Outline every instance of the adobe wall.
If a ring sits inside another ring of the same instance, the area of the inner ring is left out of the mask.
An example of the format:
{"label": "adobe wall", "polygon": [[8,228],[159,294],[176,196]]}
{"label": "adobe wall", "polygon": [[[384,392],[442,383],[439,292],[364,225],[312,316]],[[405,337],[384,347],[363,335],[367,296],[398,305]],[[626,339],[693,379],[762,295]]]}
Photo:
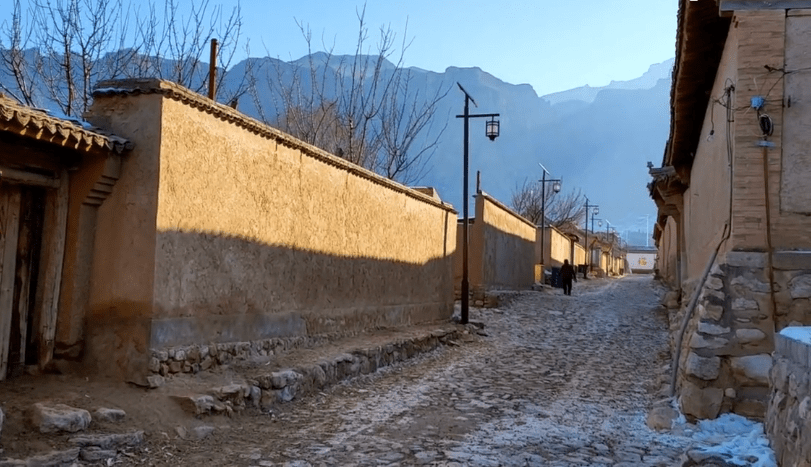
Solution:
{"label": "adobe wall", "polygon": [[[93,262],[88,273],[90,286],[86,319],[85,361],[99,372],[134,379],[144,376],[149,354],[154,295],[157,197],[161,131],[159,123],[162,110],[162,97],[155,94],[113,99],[97,98],[87,118],[94,125],[136,142],[133,149],[123,161],[120,176],[112,191],[95,213],[95,226]],[[93,216],[86,216],[86,222],[93,222]]]}
{"label": "adobe wall", "polygon": [[[137,285],[144,312],[148,317],[149,370],[168,371],[160,356],[173,354],[171,371],[191,371],[191,363],[199,364],[211,343],[236,355],[243,350],[357,332],[372,328],[450,319],[453,309],[452,257],[455,250],[456,214],[450,206],[434,198],[385,179],[317,149],[171,83],[152,80],[126,81],[106,96],[97,96],[97,102],[111,109],[129,107],[111,117],[137,147],[126,162],[114,196],[101,207],[113,211],[104,218],[121,222],[134,238],[144,238],[144,247],[137,249],[139,263],[126,272],[117,258],[130,256],[126,245],[105,241],[113,227],[102,221],[97,245],[104,245],[107,262],[93,275],[105,274],[115,282],[124,276]],[[105,285],[94,290],[96,307],[108,300],[121,300],[135,293]],[[134,201],[145,207],[136,214],[148,220],[135,226],[120,216]],[[152,118],[146,128],[129,128],[133,114]],[[177,358],[176,347],[188,360]],[[127,178],[141,182],[134,188]]]}
{"label": "adobe wall", "polygon": [[486,193],[480,191],[476,197],[476,223],[474,227],[476,234],[475,246],[481,244],[480,248],[475,250],[477,258],[475,265],[471,267],[471,286],[519,288],[529,288],[534,282],[534,268],[536,229],[534,225]]}
{"label": "adobe wall", "polygon": [[156,348],[200,342],[247,341],[285,336],[310,336],[449,319],[453,308],[451,260],[455,247],[456,216],[451,208],[430,197],[395,184],[283,135],[272,139],[212,116],[176,99],[164,99],[155,276],[155,309],[151,344]]}
{"label": "adobe wall", "polygon": [[[547,261],[546,268],[559,267],[562,265],[564,260],[571,260],[571,239],[556,228],[548,225],[543,230],[544,239],[543,246],[546,254],[544,255]],[[541,264],[541,237],[542,233],[541,229],[537,229],[536,237],[535,258],[535,264]]]}
{"label": "adobe wall", "polygon": [[574,265],[585,265],[585,249],[583,245],[579,243],[574,243]]}

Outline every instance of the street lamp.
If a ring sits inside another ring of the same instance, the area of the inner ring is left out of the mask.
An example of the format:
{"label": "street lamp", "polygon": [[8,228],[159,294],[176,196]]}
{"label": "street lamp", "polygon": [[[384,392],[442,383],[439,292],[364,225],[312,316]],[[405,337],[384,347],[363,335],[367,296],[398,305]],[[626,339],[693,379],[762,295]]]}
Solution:
{"label": "street lamp", "polygon": [[545,251],[544,247],[545,229],[545,185],[548,181],[553,183],[552,188],[554,193],[560,192],[562,183],[561,179],[551,179],[547,180],[546,176],[549,172],[540,162],[539,165],[542,169],[542,178],[541,182],[542,194],[541,219],[541,282],[544,283],[543,272],[543,267],[545,264]]}
{"label": "street lamp", "polygon": [[585,242],[586,264],[586,269],[584,272],[584,278],[588,278],[588,269],[589,271],[591,261],[589,248],[588,244],[589,222],[589,208],[593,208],[592,217],[592,228],[593,226],[593,216],[599,213],[599,207],[596,205],[590,205],[587,197],[586,200],[585,206],[586,212],[586,237]]}
{"label": "street lamp", "polygon": [[463,155],[464,159],[463,168],[464,173],[463,178],[463,215],[464,219],[463,230],[463,274],[461,288],[461,324],[467,324],[469,319],[469,282],[468,259],[469,227],[468,204],[468,174],[469,162],[468,151],[469,129],[469,119],[482,117],[491,119],[486,124],[485,128],[487,137],[492,141],[499,136],[499,121],[494,119],[500,114],[469,114],[469,104],[471,101],[475,107],[477,105],[474,100],[461,85],[457,82],[458,87],[465,94],[464,114],[455,117],[464,119],[464,132]]}

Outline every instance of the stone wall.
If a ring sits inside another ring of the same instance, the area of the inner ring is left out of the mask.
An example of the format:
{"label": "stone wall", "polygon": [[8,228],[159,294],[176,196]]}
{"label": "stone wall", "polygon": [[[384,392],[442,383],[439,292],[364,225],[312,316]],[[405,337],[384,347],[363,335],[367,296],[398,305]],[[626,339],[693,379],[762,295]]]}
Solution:
{"label": "stone wall", "polygon": [[795,327],[786,329],[775,337],[774,364],[770,373],[771,394],[766,417],[765,428],[779,465],[788,466],[811,466],[811,388],[808,383],[811,372],[811,343],[808,339],[809,328]]}
{"label": "stone wall", "polygon": [[[699,418],[713,418],[720,413],[729,411],[752,417],[763,417],[769,394],[768,374],[772,364],[772,352],[775,348],[775,331],[790,326],[811,324],[808,311],[811,300],[811,254],[800,251],[778,251],[771,256],[773,285],[769,273],[770,255],[760,252],[729,252],[719,258],[702,288],[698,303],[683,341],[679,386],[683,413]],[[686,311],[682,308],[671,329],[675,334]],[[685,285],[685,297],[689,296],[695,281]],[[686,298],[681,307],[687,307]]]}

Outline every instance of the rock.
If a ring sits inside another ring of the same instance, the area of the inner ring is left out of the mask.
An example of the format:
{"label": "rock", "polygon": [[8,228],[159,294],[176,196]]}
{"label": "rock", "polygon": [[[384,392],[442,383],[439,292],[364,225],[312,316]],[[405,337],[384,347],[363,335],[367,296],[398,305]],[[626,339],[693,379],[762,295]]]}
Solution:
{"label": "rock", "polygon": [[757,342],[762,340],[766,338],[766,334],[759,329],[753,328],[741,328],[736,331],[736,337],[738,341],[744,344],[749,343]]}
{"label": "rock", "polygon": [[150,389],[155,389],[161,387],[165,384],[165,379],[163,376],[159,375],[151,375],[147,377],[147,381]]}
{"label": "rock", "polygon": [[770,288],[769,284],[755,279],[749,278],[742,276],[738,276],[733,278],[731,282],[732,286],[739,286],[747,289],[754,292],[763,293],[770,293]]}
{"label": "rock", "polygon": [[752,382],[764,385],[768,385],[768,375],[773,363],[772,358],[768,353],[741,357],[731,357],[730,362],[732,370],[740,377],[742,377],[742,382]]}
{"label": "rock", "polygon": [[81,459],[87,462],[96,462],[103,461],[107,459],[115,458],[117,454],[117,450],[105,450],[95,447],[90,447],[81,450],[80,455]]}
{"label": "rock", "polygon": [[702,357],[691,351],[686,362],[686,372],[699,378],[705,380],[715,380],[719,375],[721,361],[720,357],[715,356],[711,357]]}
{"label": "rock", "polygon": [[246,384],[229,384],[231,385],[213,388],[211,391],[214,396],[221,400],[228,400],[240,405],[244,404],[244,400],[250,396],[251,392],[250,386]]}
{"label": "rock", "polygon": [[708,338],[698,333],[694,333],[690,340],[690,347],[694,349],[716,349],[721,348],[728,344],[728,340],[724,338],[712,337]]}
{"label": "rock", "polygon": [[204,439],[211,435],[215,431],[215,427],[204,425],[200,426],[194,427],[191,431],[195,439],[200,440]]}
{"label": "rock", "polygon": [[714,290],[721,290],[724,286],[722,278],[716,277],[711,275],[707,279],[704,285],[708,288]]}
{"label": "rock", "polygon": [[[290,369],[271,373],[271,387],[274,389],[281,389],[298,382],[303,377],[300,374]],[[346,356],[341,356],[339,357],[342,361],[346,361]],[[350,354],[348,362],[353,360]]]}
{"label": "rock", "polygon": [[725,334],[730,332],[730,328],[707,322],[701,321],[698,325],[698,331],[704,334],[714,335],[713,336]]}
{"label": "rock", "polygon": [[84,430],[88,427],[92,419],[90,413],[86,410],[72,407],[62,404],[49,405],[45,403],[34,403],[32,411],[32,421],[41,433],[54,433],[62,431],[73,432]]}
{"label": "rock", "polygon": [[126,412],[120,409],[98,408],[93,415],[97,420],[101,420],[109,422],[119,422],[123,421],[126,417]]}
{"label": "rock", "polygon": [[737,393],[735,389],[730,387],[731,388],[726,388],[724,391],[724,396],[730,399],[734,399],[736,397]]}
{"label": "rock", "polygon": [[811,275],[806,274],[795,277],[791,280],[788,285],[792,299],[805,298],[811,298]]}
{"label": "rock", "polygon": [[649,413],[646,420],[646,423],[649,428],[660,431],[667,430],[671,428],[673,420],[678,417],[677,411],[668,405],[661,405],[653,408]]}
{"label": "rock", "polygon": [[31,457],[24,461],[18,464],[11,464],[9,465],[32,466],[56,466],[71,465],[79,458],[80,452],[80,448],[73,448],[63,451],[54,451],[44,454]]}
{"label": "rock", "polygon": [[724,395],[722,389],[710,387],[706,388],[701,388],[687,381],[685,381],[679,397],[679,402],[682,412],[686,415],[699,419],[715,419],[719,414]]}
{"label": "rock", "polygon": [[717,321],[723,317],[724,308],[720,305],[707,303],[698,305],[699,311],[699,316],[705,319]]}
{"label": "rock", "polygon": [[185,411],[194,415],[208,414],[214,410],[216,403],[213,396],[207,395],[192,394],[192,395],[177,396],[175,395],[169,397],[176,401]]}
{"label": "rock", "polygon": [[136,446],[141,445],[144,441],[144,431],[137,431],[132,433],[96,435],[84,435],[72,437],[68,440],[71,443],[84,447],[95,447],[103,450],[118,449],[128,446]]}
{"label": "rock", "polygon": [[758,310],[759,310],[759,305],[755,300],[744,298],[735,298],[732,302],[731,306],[733,311]]}

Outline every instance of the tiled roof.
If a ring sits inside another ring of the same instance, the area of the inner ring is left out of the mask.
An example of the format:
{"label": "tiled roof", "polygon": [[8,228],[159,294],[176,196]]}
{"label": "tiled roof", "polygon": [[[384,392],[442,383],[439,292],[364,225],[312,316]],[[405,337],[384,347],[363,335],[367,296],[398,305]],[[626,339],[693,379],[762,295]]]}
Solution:
{"label": "tiled roof", "polygon": [[132,143],[126,139],[106,133],[102,130],[77,121],[53,116],[42,110],[36,109],[22,105],[0,93],[0,131],[9,132],[40,141],[85,152],[96,151],[104,151],[120,154],[133,148]]}

